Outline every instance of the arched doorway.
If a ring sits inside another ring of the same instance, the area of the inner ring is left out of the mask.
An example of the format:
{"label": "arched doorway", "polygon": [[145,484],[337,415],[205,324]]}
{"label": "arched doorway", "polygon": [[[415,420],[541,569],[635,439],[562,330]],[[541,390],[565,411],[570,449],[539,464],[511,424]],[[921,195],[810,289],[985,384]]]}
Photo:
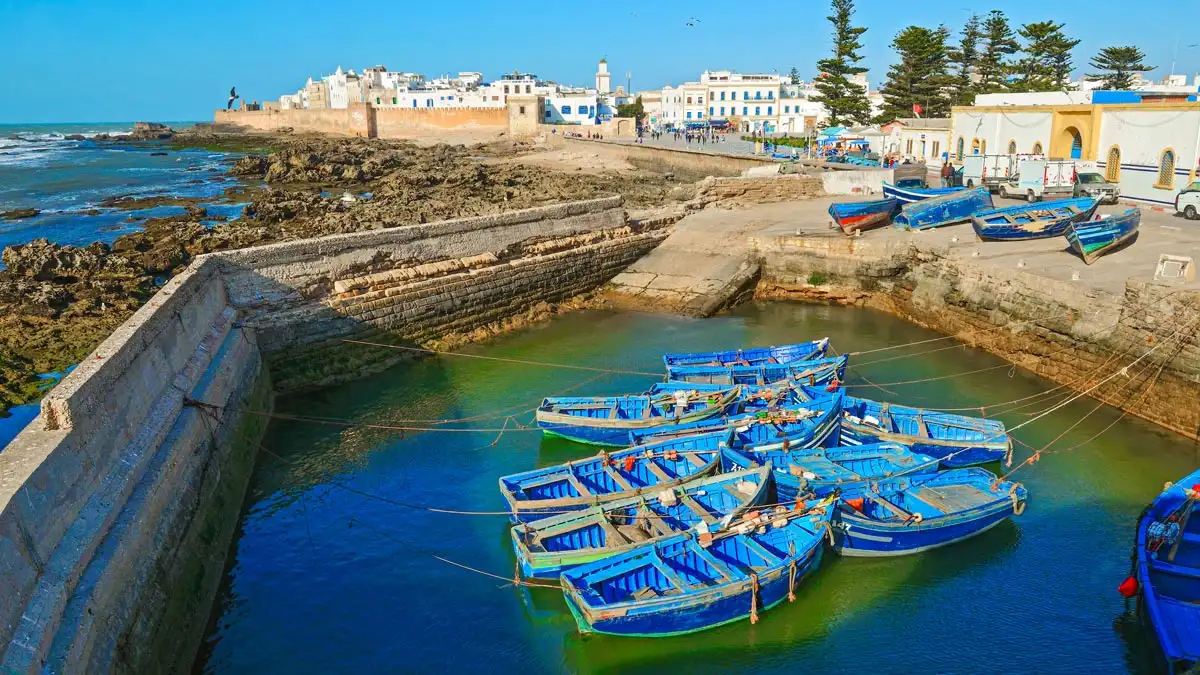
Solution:
{"label": "arched doorway", "polygon": [[1069,158],[1074,159],[1081,159],[1083,152],[1083,139],[1079,129],[1073,126],[1068,126],[1063,129],[1062,134],[1062,148],[1069,148]]}

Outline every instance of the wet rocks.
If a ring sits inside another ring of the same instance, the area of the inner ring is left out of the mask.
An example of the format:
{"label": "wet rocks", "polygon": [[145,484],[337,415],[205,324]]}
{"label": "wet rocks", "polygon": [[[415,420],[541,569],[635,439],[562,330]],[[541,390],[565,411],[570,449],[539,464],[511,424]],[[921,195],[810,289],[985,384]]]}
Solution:
{"label": "wet rocks", "polygon": [[135,122],[133,129],[127,138],[131,140],[137,140],[141,141],[150,140],[166,140],[172,138],[176,132],[164,124],[149,122]]}
{"label": "wet rocks", "polygon": [[14,220],[30,218],[37,216],[40,212],[40,210],[35,208],[25,208],[23,209],[17,209],[4,212],[0,212],[0,220]]}
{"label": "wet rocks", "polygon": [[82,141],[87,140],[86,137],[80,134],[72,134],[64,136],[64,140],[71,141]]}
{"label": "wet rocks", "polygon": [[50,243],[46,238],[40,238],[23,245],[11,246],[5,249],[0,257],[6,266],[8,276],[23,277],[40,281],[53,281],[57,279],[73,279],[104,274],[122,276],[136,276],[141,272],[122,256],[109,256],[109,246],[101,243],[95,243],[86,247],[64,246]]}

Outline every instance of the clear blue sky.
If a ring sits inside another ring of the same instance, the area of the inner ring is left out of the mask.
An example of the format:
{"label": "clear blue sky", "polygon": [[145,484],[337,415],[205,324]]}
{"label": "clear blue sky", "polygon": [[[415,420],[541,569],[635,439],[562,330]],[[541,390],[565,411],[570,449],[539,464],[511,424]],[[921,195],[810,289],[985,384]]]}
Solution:
{"label": "clear blue sky", "polygon": [[[565,83],[590,84],[599,58],[607,55],[615,85],[631,70],[635,90],[693,79],[704,69],[729,68],[746,72],[797,69],[808,79],[830,47],[827,0],[767,0],[754,3],[700,0],[678,3],[613,1],[587,11],[589,3],[459,0],[367,0],[328,2],[270,0],[91,1],[0,0],[3,35],[0,52],[6,79],[0,95],[0,123],[211,119],[211,109],[223,106],[231,85],[246,99],[270,100],[300,87],[309,75],[317,77],[340,66],[358,69],[375,64],[434,76],[442,72],[482,71],[488,80],[515,68]],[[1075,52],[1076,72],[1084,72],[1088,58],[1104,45],[1134,44],[1146,52],[1156,78],[1169,70],[1178,28],[1195,23],[1196,1],[1118,0],[996,0],[1016,24],[1052,19],[1066,22],[1068,33],[1084,40]],[[894,58],[888,43],[907,24],[961,26],[971,6],[982,15],[991,7],[960,0],[941,2],[858,1],[857,23],[866,27],[864,55],[875,87]],[[1200,35],[1188,27],[1181,40],[1176,72],[1196,73],[1200,67]],[[701,20],[693,29],[684,25],[693,16]]]}

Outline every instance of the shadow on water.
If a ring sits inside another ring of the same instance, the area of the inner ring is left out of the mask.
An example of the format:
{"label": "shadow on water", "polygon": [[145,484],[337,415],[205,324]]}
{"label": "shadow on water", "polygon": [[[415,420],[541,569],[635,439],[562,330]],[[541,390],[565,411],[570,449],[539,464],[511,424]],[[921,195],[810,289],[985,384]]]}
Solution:
{"label": "shadow on water", "polygon": [[[286,459],[259,456],[215,620],[197,668],[207,673],[274,672],[715,672],[768,673],[809,669],[833,672],[1143,672],[1144,634],[1132,628],[1113,633],[1124,604],[1114,588],[1127,573],[1134,518],[1165,482],[1195,469],[1196,445],[1126,417],[1095,442],[1072,452],[1052,454],[1014,474],[1032,494],[1026,514],[965,543],[915,556],[878,560],[840,559],[830,552],[821,570],[800,588],[798,601],[766,612],[755,627],[743,622],[691,636],[659,640],[580,637],[557,589],[516,589],[505,583],[515,563],[505,516],[460,516],[412,510],[374,498],[467,510],[504,510],[496,485],[499,476],[594,454],[597,450],[520,427],[544,395],[643,391],[658,377],[561,369],[521,363],[449,357],[410,363],[348,385],[279,400],[279,413],[399,426],[398,420],[454,418],[458,432],[404,432],[274,420],[263,444]],[[939,337],[893,318],[863,310],[770,303],[745,305],[731,315],[702,321],[647,315],[580,312],[467,351],[491,357],[659,373],[662,353],[793,342],[828,334],[839,350],[865,351]],[[918,354],[947,344],[938,343],[856,356],[855,362],[909,355],[862,366],[861,373],[880,383],[928,380],[891,387],[893,395],[868,387],[851,390],[857,395],[933,407],[987,406],[1043,392],[1053,385],[966,347]],[[1034,448],[1047,444],[1095,406],[1083,399],[1016,433]],[[1059,440],[1056,448],[1082,443],[1117,419],[1118,412],[1102,407]],[[432,553],[502,578],[479,575],[432,559]],[[1041,405],[1003,417],[1010,426],[1028,419]]]}

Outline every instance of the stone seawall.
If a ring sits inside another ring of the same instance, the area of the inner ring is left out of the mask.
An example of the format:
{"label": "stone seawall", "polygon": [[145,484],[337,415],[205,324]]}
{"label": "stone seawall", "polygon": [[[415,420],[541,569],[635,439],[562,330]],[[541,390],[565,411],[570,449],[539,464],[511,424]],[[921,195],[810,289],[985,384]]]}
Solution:
{"label": "stone seawall", "polygon": [[734,208],[751,205],[805,200],[823,196],[825,192],[822,179],[818,177],[797,175],[777,175],[765,177],[740,177],[708,178],[700,183],[696,198],[689,203],[688,207],[705,208],[709,207],[726,208]]}
{"label": "stone seawall", "polygon": [[896,314],[912,322],[954,336],[968,344],[990,351],[1043,377],[1078,390],[1089,389],[1121,367],[1155,348],[1126,373],[1098,386],[1090,395],[1191,438],[1200,437],[1200,397],[1195,396],[1200,379],[1200,347],[1194,341],[1200,327],[1200,293],[1134,279],[1126,280],[1123,293],[1113,293],[1008,268],[987,265],[964,253],[967,247],[914,245],[909,242],[868,240],[864,238],[778,236],[753,240],[763,271],[756,295],[764,298],[827,301],[866,306]]}
{"label": "stone seawall", "polygon": [[779,164],[775,159],[723,153],[679,150],[614,141],[547,135],[547,142],[553,147],[564,147],[575,151],[596,153],[607,158],[622,159],[633,162],[646,162],[664,165],[690,175],[734,176],[750,168]]}
{"label": "stone seawall", "polygon": [[353,378],[396,362],[409,352],[344,343],[346,337],[405,345],[480,338],[556,303],[595,289],[667,236],[668,224],[626,222],[619,196],[482,217],[291,242],[202,256],[169,283],[43,399],[41,414],[0,455],[0,618],[1,670],[6,673],[183,672],[191,668],[215,595],[274,392]]}

